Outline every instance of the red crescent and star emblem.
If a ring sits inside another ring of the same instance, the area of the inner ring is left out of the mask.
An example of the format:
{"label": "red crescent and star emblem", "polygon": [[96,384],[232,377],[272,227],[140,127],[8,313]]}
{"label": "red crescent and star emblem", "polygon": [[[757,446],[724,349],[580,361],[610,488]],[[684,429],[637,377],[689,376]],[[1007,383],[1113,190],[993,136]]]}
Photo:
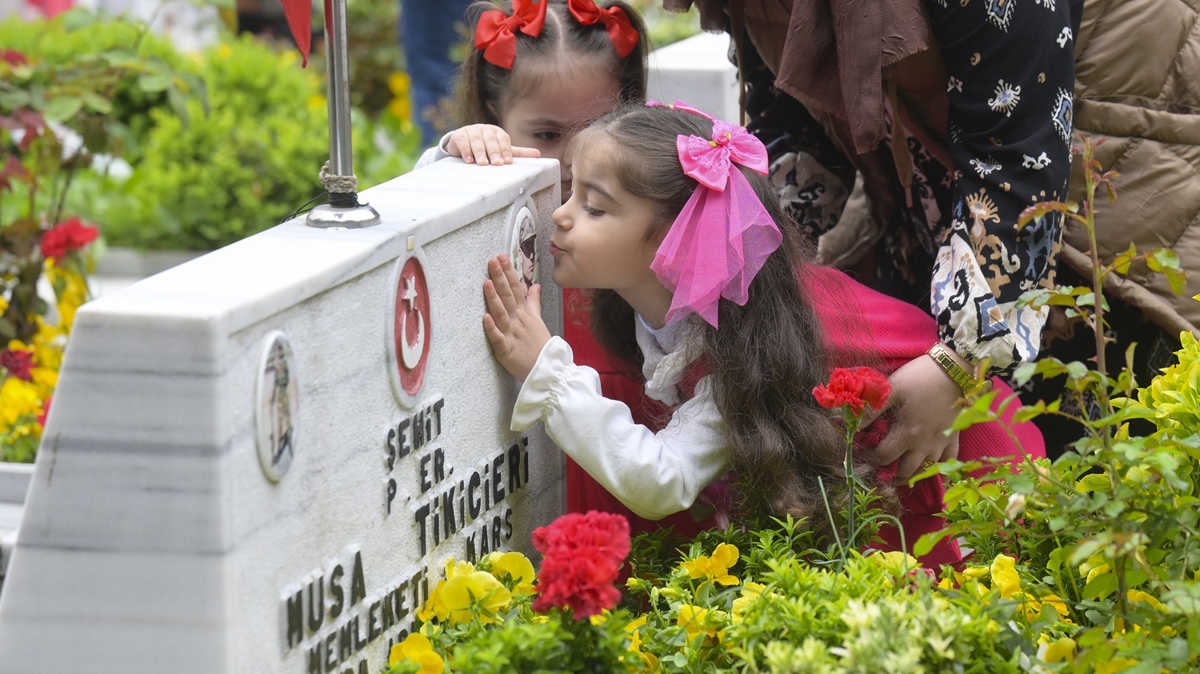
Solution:
{"label": "red crescent and star emblem", "polygon": [[416,257],[409,257],[401,269],[395,300],[394,331],[396,360],[401,387],[410,395],[416,396],[423,384],[430,347],[431,325],[428,287],[422,265]]}

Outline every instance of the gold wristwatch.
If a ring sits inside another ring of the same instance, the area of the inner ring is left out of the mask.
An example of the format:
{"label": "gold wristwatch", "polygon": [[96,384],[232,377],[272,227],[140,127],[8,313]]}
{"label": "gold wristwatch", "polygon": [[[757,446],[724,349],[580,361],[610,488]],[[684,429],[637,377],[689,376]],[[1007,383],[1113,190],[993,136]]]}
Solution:
{"label": "gold wristwatch", "polygon": [[986,393],[992,389],[992,382],[990,378],[984,377],[982,383],[971,373],[961,366],[948,350],[939,342],[935,342],[930,348],[927,353],[960,388],[964,394],[973,392]]}

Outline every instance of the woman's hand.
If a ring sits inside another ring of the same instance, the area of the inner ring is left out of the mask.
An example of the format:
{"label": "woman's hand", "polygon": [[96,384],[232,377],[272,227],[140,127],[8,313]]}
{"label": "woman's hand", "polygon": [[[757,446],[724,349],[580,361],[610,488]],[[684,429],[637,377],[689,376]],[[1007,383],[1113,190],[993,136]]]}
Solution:
{"label": "woman's hand", "polygon": [[[945,431],[950,428],[959,410],[956,404],[963,396],[962,391],[934,360],[926,355],[921,355],[895,371],[889,378],[893,393],[883,409],[894,409],[894,418],[886,436],[876,449],[866,454],[867,461],[877,466],[886,466],[898,460],[895,482],[903,485],[912,476],[932,463],[957,458],[959,449],[959,433],[955,431],[947,435]],[[872,419],[864,419],[864,426]]]}
{"label": "woman's hand", "polygon": [[502,254],[488,261],[489,279],[484,281],[483,287],[487,310],[483,318],[484,329],[496,358],[507,371],[519,380],[523,382],[535,364],[543,348],[551,336],[540,314],[540,285],[535,284],[527,291],[507,255]]}
{"label": "woman's hand", "polygon": [[486,124],[475,124],[459,128],[452,132],[446,142],[446,151],[452,156],[462,158],[464,162],[482,165],[503,165],[512,163],[514,157],[529,158],[540,158],[540,151],[534,148],[514,147],[508,133],[498,126]]}

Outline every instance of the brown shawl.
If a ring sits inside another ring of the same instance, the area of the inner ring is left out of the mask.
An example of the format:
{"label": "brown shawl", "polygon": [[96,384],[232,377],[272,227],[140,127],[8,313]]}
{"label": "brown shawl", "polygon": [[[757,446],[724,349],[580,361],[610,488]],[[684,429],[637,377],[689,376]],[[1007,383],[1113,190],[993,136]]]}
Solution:
{"label": "brown shawl", "polygon": [[[933,42],[931,28],[919,0],[792,0],[790,18],[776,76],[776,86],[815,111],[831,114],[847,120],[857,153],[872,150],[885,136],[883,70],[906,57],[928,50]],[[663,0],[664,8],[671,11],[685,11],[695,4],[700,12],[702,29],[723,30],[725,24],[720,11],[730,12],[732,26],[746,25],[753,32],[754,24],[743,24],[745,14],[753,10],[749,6],[780,0]]]}

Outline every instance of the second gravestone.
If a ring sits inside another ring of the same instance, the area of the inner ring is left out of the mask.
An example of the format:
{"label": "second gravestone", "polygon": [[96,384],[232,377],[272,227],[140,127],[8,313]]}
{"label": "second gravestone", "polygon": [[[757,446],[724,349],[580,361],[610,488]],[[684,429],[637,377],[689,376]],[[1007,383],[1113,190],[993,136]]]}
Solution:
{"label": "second gravestone", "polygon": [[[32,482],[14,556],[0,598],[0,661],[6,674],[87,671],[133,673],[375,673],[385,665],[390,644],[403,638],[448,556],[471,561],[497,549],[530,552],[530,532],[563,512],[563,458],[538,426],[521,436],[507,429],[518,384],[495,363],[481,328],[486,259],[509,251],[525,278],[549,283],[550,214],[558,202],[558,164],[531,159],[510,167],[482,168],[446,160],[363,193],[384,223],[364,230],[319,231],[294,220],[86,305],[79,313]],[[560,293],[547,291],[542,308],[550,326],[561,326]]]}

